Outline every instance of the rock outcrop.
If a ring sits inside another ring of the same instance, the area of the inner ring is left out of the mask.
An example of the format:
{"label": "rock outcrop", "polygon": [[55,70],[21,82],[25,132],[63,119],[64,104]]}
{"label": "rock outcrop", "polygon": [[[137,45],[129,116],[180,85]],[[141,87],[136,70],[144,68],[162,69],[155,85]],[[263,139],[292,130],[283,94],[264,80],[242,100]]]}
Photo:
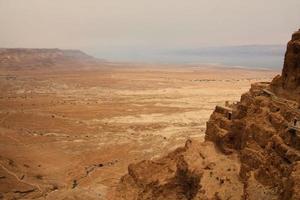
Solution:
{"label": "rock outcrop", "polygon": [[122,178],[116,192],[116,199],[130,200],[159,199],[177,199],[181,200],[204,199],[223,200],[228,199],[271,200],[280,199],[284,200],[291,199],[300,199],[300,124],[299,95],[300,85],[300,32],[293,33],[292,40],[288,43],[282,75],[277,77],[270,83],[257,83],[252,85],[250,91],[242,95],[240,102],[225,107],[217,106],[207,123],[207,128],[204,142],[194,141],[187,141],[186,146],[178,149],[163,158],[153,161],[144,161],[129,166],[127,175]]}
{"label": "rock outcrop", "polygon": [[237,154],[233,154],[229,156],[224,155],[219,153],[212,142],[201,142],[188,140],[184,148],[180,148],[165,157],[155,161],[143,161],[140,163],[130,165],[128,169],[129,173],[122,178],[118,189],[118,193],[116,199],[137,199],[144,200],[148,199],[163,200],[186,199],[226,199],[230,198],[235,199],[241,199],[243,195],[243,184],[239,177],[239,173],[240,165]]}
{"label": "rock outcrop", "polygon": [[272,87],[274,90],[278,95],[287,96],[290,98],[298,101],[299,104],[300,100],[300,28],[299,31],[295,32],[292,36],[292,40],[288,42],[287,49],[285,57],[285,60],[282,72],[282,75],[280,76],[275,77],[272,83]]}

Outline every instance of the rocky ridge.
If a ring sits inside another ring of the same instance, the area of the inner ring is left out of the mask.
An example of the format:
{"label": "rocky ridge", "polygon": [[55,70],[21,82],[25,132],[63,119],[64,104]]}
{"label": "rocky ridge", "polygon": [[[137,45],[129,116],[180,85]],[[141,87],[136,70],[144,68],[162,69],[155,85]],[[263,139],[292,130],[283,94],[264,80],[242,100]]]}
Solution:
{"label": "rocky ridge", "polygon": [[60,67],[58,68],[75,67],[81,65],[94,65],[101,62],[101,61],[78,50],[72,50],[50,49],[24,49],[20,48],[12,49],[6,49],[2,48],[0,51],[0,68],[15,70],[26,69],[34,69],[55,68]]}
{"label": "rocky ridge", "polygon": [[288,43],[282,75],[275,77],[271,83],[257,83],[252,85],[250,91],[242,95],[240,102],[225,106],[217,106],[207,123],[207,128],[204,142],[195,140],[187,141],[185,147],[180,148],[160,159],[131,164],[128,168],[128,174],[123,176],[117,188],[115,199],[132,200],[152,200],[167,199],[190,200],[195,199],[204,200],[247,199],[251,200],[300,199],[300,112],[299,107],[300,91],[300,30],[292,35],[292,40]]}

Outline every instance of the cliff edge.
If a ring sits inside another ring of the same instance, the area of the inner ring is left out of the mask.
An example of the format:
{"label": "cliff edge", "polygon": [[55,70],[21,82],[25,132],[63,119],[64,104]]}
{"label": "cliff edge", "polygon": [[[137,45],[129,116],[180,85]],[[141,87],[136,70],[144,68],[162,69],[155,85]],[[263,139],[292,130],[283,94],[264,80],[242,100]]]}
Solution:
{"label": "cliff edge", "polygon": [[172,199],[185,200],[223,200],[227,199],[236,200],[244,199],[255,200],[300,199],[300,112],[299,108],[300,90],[300,31],[292,35],[292,40],[288,43],[282,75],[275,77],[271,83],[262,82],[253,84],[248,92],[242,95],[240,102],[224,107],[218,105],[207,123],[207,128],[204,142],[193,140],[187,141],[185,147],[180,148],[160,159],[131,164],[128,168],[128,174],[123,176],[116,190],[115,199],[132,200],[164,200]]}
{"label": "cliff edge", "polygon": [[300,29],[292,35],[292,39],[288,42],[287,46],[287,50],[285,56],[284,64],[281,76],[276,76],[272,82],[272,88],[275,92],[276,94],[281,96],[285,96],[291,99],[293,99],[300,103]]}

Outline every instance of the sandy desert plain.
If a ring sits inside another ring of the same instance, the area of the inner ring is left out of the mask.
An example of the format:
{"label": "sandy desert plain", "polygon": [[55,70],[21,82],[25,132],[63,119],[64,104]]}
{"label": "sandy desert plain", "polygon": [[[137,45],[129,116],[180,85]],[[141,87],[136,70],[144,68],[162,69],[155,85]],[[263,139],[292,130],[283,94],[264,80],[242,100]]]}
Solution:
{"label": "sandy desert plain", "polygon": [[146,159],[151,159],[164,155],[179,146],[183,146],[187,138],[203,138],[205,130],[206,122],[216,105],[222,105],[227,101],[238,101],[241,94],[249,89],[251,83],[261,81],[269,81],[280,71],[262,70],[252,70],[248,69],[190,65],[185,66],[177,65],[162,65],[158,66],[144,65],[117,64],[102,69],[78,70],[25,70],[9,71],[2,69],[0,75],[0,198],[7,199],[110,199],[121,176],[127,173],[127,165]]}

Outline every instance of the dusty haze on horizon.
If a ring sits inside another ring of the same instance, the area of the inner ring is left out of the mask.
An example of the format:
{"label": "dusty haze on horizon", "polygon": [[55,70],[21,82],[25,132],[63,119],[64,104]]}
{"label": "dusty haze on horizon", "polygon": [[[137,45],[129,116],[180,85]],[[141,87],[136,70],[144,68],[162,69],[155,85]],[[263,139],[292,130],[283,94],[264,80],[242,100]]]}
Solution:
{"label": "dusty haze on horizon", "polygon": [[300,0],[267,0],[263,2],[259,0],[246,1],[234,0],[212,0],[208,1],[200,0],[191,0],[187,1],[177,0],[152,1],[148,0],[111,0],[107,1],[101,0],[28,0],[24,1],[16,0],[0,0],[0,21],[1,25],[0,38],[0,47],[53,48],[63,48],[80,49],[90,52],[103,52],[108,51],[112,52],[121,50],[193,48],[204,46],[238,45],[251,44],[285,44],[290,37],[290,33],[300,28]]}

